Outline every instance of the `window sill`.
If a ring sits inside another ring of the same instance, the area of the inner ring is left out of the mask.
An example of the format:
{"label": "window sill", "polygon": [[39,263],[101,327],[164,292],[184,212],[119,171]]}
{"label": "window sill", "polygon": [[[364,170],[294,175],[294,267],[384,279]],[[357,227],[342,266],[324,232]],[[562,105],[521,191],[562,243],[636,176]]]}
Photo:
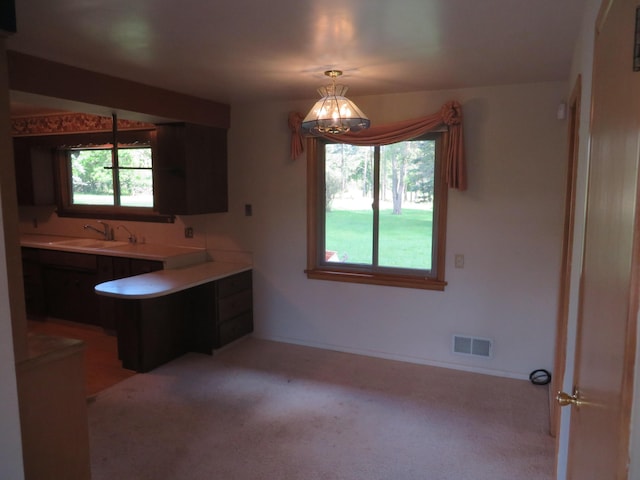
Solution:
{"label": "window sill", "polygon": [[440,291],[444,291],[447,284],[445,281],[422,277],[403,275],[380,274],[356,272],[341,271],[318,269],[306,270],[307,278],[312,279],[377,285]]}

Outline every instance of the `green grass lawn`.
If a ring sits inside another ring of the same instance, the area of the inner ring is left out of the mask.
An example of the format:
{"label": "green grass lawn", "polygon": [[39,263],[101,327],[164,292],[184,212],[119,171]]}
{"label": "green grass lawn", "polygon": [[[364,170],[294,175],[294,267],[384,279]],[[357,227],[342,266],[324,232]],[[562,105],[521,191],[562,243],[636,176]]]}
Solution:
{"label": "green grass lawn", "polygon": [[[433,214],[431,210],[403,208],[402,215],[393,215],[390,209],[380,211],[379,262],[380,266],[391,266],[407,268],[431,269],[432,221]],[[372,264],[372,232],[373,214],[371,210],[339,210],[335,209],[326,213],[326,250],[336,251],[340,260],[351,263]]]}

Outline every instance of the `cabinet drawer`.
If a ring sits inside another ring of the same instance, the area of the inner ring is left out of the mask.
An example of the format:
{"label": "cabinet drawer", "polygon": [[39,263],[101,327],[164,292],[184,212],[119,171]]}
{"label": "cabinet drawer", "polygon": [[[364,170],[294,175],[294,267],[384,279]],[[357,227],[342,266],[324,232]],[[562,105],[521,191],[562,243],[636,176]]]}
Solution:
{"label": "cabinet drawer", "polygon": [[42,249],[39,253],[40,262],[43,264],[74,269],[97,271],[97,259],[96,255],[78,253],[74,253]]}
{"label": "cabinet drawer", "polygon": [[252,271],[247,271],[228,277],[221,279],[217,281],[218,294],[218,298],[223,298],[234,294],[243,290],[250,290],[252,287]]}
{"label": "cabinet drawer", "polygon": [[234,317],[248,310],[252,309],[252,290],[246,290],[228,297],[220,299],[218,305],[218,322],[222,322]]}
{"label": "cabinet drawer", "polygon": [[249,312],[237,317],[219,324],[217,328],[217,337],[214,343],[214,348],[218,348],[252,332],[253,330],[253,322],[252,311]]}

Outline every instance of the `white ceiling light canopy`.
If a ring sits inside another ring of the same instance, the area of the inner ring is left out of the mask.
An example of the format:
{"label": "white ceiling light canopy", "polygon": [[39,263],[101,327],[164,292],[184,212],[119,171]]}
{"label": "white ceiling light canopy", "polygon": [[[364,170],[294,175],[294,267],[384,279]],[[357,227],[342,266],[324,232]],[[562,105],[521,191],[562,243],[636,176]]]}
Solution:
{"label": "white ceiling light canopy", "polygon": [[336,84],[335,79],[343,73],[338,70],[328,70],[323,73],[332,79],[332,84],[321,87],[317,90],[322,98],[316,102],[302,122],[302,130],[314,135],[335,134],[343,134],[349,132],[356,132],[370,127],[370,120],[353,102],[345,97],[348,86]]}

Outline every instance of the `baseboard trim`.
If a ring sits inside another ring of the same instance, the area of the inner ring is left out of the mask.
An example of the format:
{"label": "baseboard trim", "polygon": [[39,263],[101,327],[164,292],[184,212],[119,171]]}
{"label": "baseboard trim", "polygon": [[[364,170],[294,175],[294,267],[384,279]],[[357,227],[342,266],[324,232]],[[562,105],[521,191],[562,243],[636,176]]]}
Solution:
{"label": "baseboard trim", "polygon": [[316,348],[372,357],[430,366],[499,377],[523,380],[529,380],[529,375],[513,372],[452,363],[433,361],[418,357],[406,355],[400,355],[366,349],[358,349],[332,344],[327,344],[320,342],[311,342],[294,338],[278,336],[262,336],[254,332],[251,337],[259,339],[287,343]]}

